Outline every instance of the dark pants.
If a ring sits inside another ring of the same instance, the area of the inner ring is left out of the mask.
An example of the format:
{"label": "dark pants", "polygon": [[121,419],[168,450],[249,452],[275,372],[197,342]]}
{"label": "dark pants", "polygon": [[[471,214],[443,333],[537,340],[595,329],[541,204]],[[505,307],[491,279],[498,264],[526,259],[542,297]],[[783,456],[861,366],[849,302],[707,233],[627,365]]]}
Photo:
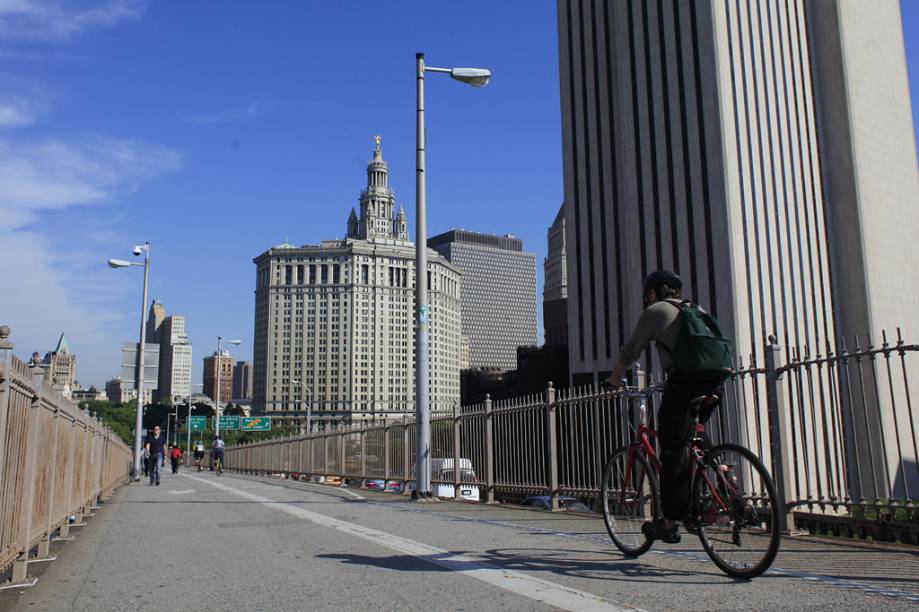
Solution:
{"label": "dark pants", "polygon": [[171,462],[172,472],[174,474],[178,473],[179,465],[179,459],[177,458],[171,458]]}
{"label": "dark pants", "polygon": [[[713,394],[722,396],[723,388],[720,383],[705,381],[668,380],[664,390],[662,401],[658,414],[658,436],[661,453],[660,485],[663,517],[675,521],[684,519],[690,506],[691,494],[691,484],[688,472],[688,448],[692,433],[693,416],[690,412],[690,402],[699,396]],[[700,422],[706,423],[715,409],[715,405],[701,407]],[[710,444],[706,436],[704,445]]]}

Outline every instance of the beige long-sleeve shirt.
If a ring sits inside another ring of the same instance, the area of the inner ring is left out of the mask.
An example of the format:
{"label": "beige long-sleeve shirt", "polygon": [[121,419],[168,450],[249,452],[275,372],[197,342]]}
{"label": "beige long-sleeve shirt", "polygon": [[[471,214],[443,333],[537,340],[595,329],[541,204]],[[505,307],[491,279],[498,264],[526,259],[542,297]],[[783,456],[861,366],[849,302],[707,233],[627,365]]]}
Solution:
{"label": "beige long-sleeve shirt", "polygon": [[681,312],[679,306],[680,300],[670,299],[657,302],[645,308],[641,314],[630,339],[621,349],[619,360],[622,364],[628,366],[637,361],[652,340],[656,343],[661,365],[665,372],[671,368],[672,361],[669,350],[675,344],[679,330],[678,318]]}

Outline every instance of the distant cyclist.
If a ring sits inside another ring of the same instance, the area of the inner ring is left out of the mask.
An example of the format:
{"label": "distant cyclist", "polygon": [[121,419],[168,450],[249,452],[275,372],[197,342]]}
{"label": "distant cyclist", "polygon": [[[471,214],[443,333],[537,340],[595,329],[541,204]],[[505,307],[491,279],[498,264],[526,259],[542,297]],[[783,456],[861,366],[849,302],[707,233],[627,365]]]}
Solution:
{"label": "distant cyclist", "polygon": [[225,443],[222,438],[217,434],[214,439],[213,448],[215,463],[219,460],[220,468],[221,472],[224,465],[224,459]]}
{"label": "distant cyclist", "polygon": [[[686,476],[689,444],[693,419],[689,407],[692,400],[704,395],[722,395],[722,382],[730,372],[730,344],[724,338],[717,321],[702,309],[682,297],[682,281],[674,272],[659,270],[647,276],[643,286],[644,309],[628,342],[622,347],[619,358],[605,385],[618,387],[627,368],[639,359],[651,341],[655,341],[661,366],[667,376],[658,416],[658,436],[661,452],[660,484],[663,518],[643,524],[642,531],[649,539],[659,539],[673,544],[680,540],[677,522],[685,519],[690,506],[691,484]],[[716,406],[712,404],[701,408],[700,423],[706,423]]]}
{"label": "distant cyclist", "polygon": [[205,448],[203,442],[198,441],[194,448],[194,455],[197,471],[200,472],[202,464],[205,454]]}

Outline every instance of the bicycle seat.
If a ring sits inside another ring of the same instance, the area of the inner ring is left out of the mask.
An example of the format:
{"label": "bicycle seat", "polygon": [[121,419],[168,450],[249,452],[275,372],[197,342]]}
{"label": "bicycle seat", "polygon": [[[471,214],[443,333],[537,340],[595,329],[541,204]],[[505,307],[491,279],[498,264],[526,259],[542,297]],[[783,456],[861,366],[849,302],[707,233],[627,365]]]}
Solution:
{"label": "bicycle seat", "polygon": [[704,406],[715,406],[720,400],[720,396],[713,394],[705,394],[697,397],[690,402],[690,408],[693,412],[697,412]]}

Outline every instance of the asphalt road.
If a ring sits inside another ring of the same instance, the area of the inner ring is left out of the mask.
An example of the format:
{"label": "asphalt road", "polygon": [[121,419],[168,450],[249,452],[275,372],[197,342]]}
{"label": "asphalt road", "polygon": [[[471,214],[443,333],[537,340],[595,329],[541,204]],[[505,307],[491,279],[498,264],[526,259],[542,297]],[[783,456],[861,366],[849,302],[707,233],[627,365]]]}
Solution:
{"label": "asphalt road", "polygon": [[601,519],[464,503],[411,504],[405,497],[309,484],[191,473],[166,478],[160,488],[137,484],[121,488],[73,542],[53,545],[59,561],[34,567],[40,583],[28,590],[0,592],[0,609],[41,610],[233,609],[262,610],[644,610],[787,609],[830,610],[919,609],[919,554],[902,548],[888,549],[805,540],[785,540],[773,572],[751,582],[733,581],[719,572],[691,537],[678,546],[658,546],[637,561],[623,558],[607,539]]}

